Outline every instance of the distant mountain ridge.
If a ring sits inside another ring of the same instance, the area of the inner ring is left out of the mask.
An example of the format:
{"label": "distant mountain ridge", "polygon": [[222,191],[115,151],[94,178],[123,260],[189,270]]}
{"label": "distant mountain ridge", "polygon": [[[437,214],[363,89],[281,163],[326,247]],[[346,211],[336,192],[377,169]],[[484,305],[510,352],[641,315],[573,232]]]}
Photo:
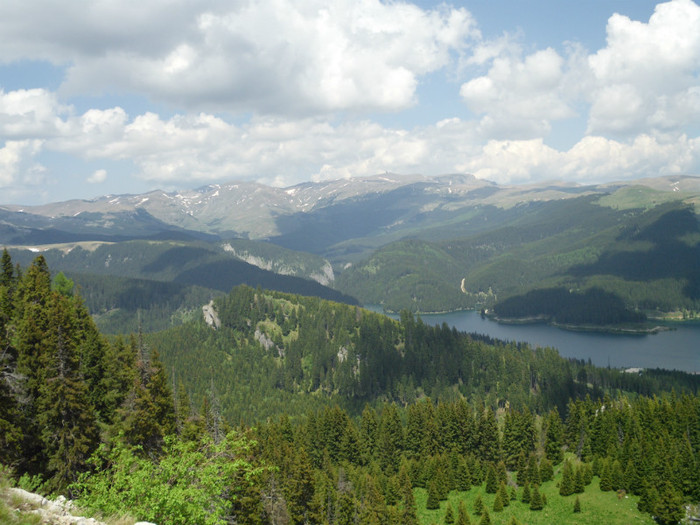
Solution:
{"label": "distant mountain ridge", "polygon": [[[90,200],[73,200],[36,206],[0,205],[0,244],[43,244],[52,236],[66,241],[95,240],[104,237],[145,238],[156,235],[233,238],[269,240],[290,248],[321,253],[340,241],[366,236],[391,236],[392,232],[404,235],[415,227],[422,228],[434,221],[448,220],[475,206],[511,207],[521,203],[579,197],[588,194],[609,194],[624,188],[642,188],[654,192],[700,194],[700,178],[683,176],[584,186],[567,183],[549,183],[520,186],[503,186],[468,175],[448,175],[436,177],[385,174],[381,176],[304,183],[284,188],[273,187],[251,182],[208,185],[197,189],[172,192],[156,191],[135,195],[109,195]],[[299,246],[295,238],[318,228],[317,222],[325,222],[368,209],[374,212],[369,222],[366,216],[359,217],[367,226],[335,224],[333,241],[320,240],[312,246]]]}
{"label": "distant mountain ridge", "polygon": [[[212,185],[180,192],[155,191],[140,195],[107,196],[88,201],[76,200],[30,207],[0,206],[0,244],[19,250],[45,251],[56,247],[67,254],[59,256],[52,266],[88,273],[115,274],[116,267],[104,268],[110,253],[118,257],[117,245],[93,257],[68,253],[72,242],[121,243],[128,240],[175,243],[163,262],[170,263],[187,254],[177,272],[166,267],[153,274],[148,266],[120,275],[179,282],[227,291],[230,284],[241,281],[237,274],[255,275],[259,285],[269,281],[270,276],[236,264],[236,259],[282,277],[295,276],[327,285],[366,304],[382,304],[387,309],[429,312],[481,307],[536,289],[565,287],[582,293],[595,286],[622,298],[627,308],[666,311],[700,311],[700,177],[675,176],[593,185],[552,182],[506,186],[464,175],[427,176],[385,174],[380,176],[305,183],[281,189],[251,182]],[[663,234],[646,239],[634,235],[639,228]],[[80,262],[80,268],[63,266],[73,259]],[[217,273],[231,278],[216,280]],[[282,289],[283,278],[274,285]]]}
{"label": "distant mountain ridge", "polygon": [[91,225],[112,228],[135,213],[147,214],[167,227],[218,235],[224,237],[235,237],[255,239],[266,239],[280,234],[281,230],[279,223],[282,218],[301,213],[307,213],[348,200],[383,194],[406,186],[420,184],[425,185],[434,194],[458,192],[462,194],[477,188],[493,186],[493,184],[470,176],[458,175],[434,178],[419,176],[387,176],[304,183],[284,188],[278,188],[252,182],[237,182],[204,186],[196,189],[173,192],[156,191],[134,195],[108,195],[90,200],[73,200],[34,206],[0,205],[0,221],[17,225],[46,227],[52,223],[67,227],[72,221],[74,229]]}
{"label": "distant mountain ridge", "polygon": [[[386,174],[379,176],[304,183],[284,188],[273,187],[253,182],[237,182],[204,186],[196,189],[172,192],[156,191],[133,195],[108,195],[90,200],[73,200],[34,206],[0,205],[0,243],[7,245],[32,245],[90,240],[116,241],[135,238],[176,239],[239,239],[266,240],[290,249],[328,256],[345,252],[373,250],[391,241],[418,236],[429,230],[442,238],[464,236],[464,222],[488,208],[507,211],[522,205],[597,195],[611,207],[648,207],[670,199],[687,199],[700,210],[700,178],[688,176],[663,177],[597,185],[550,182],[522,185],[500,185],[468,175],[446,175],[437,177]],[[498,218],[492,212],[487,220],[489,229]],[[474,233],[480,229],[472,224],[466,233]],[[346,241],[352,241],[353,247],[348,251]],[[457,228],[454,232],[448,227],[455,224]],[[425,238],[435,239],[432,233]]]}

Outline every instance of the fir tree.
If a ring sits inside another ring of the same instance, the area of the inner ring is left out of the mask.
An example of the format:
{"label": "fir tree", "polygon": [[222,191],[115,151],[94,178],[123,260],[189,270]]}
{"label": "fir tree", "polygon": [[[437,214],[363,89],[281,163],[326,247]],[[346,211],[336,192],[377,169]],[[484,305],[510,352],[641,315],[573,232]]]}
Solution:
{"label": "fir tree", "polygon": [[378,458],[380,465],[388,475],[398,471],[400,460],[400,456],[403,446],[403,429],[396,406],[394,403],[385,405],[382,414],[379,431],[378,444]]}
{"label": "fir tree", "polygon": [[431,480],[428,486],[428,490],[426,506],[427,509],[430,510],[438,509],[440,506],[440,493],[437,482],[435,480]]}
{"label": "fir tree", "polygon": [[417,510],[416,505],[412,488],[411,488],[410,484],[403,483],[403,506],[401,514],[401,523],[408,525],[418,525]]}
{"label": "fir tree", "polygon": [[500,491],[499,490],[496,494],[494,501],[493,507],[493,511],[496,512],[502,512],[504,507],[504,505],[502,495]]}
{"label": "fir tree", "polygon": [[537,460],[536,454],[531,454],[529,459],[527,471],[528,474],[527,477],[528,480],[531,485],[539,485],[541,482]]}
{"label": "fir tree", "polygon": [[468,491],[471,487],[471,476],[469,472],[467,462],[464,458],[460,456],[459,459],[456,476],[456,486],[457,490],[462,491]]}
{"label": "fir tree", "polygon": [[544,502],[538,486],[534,485],[531,492],[530,504],[529,505],[530,510],[537,511],[542,510],[544,506]]}
{"label": "fir tree", "polygon": [[545,458],[540,462],[539,469],[540,479],[541,483],[552,480],[553,476],[553,466],[549,459]]}
{"label": "fir tree", "polygon": [[620,462],[616,458],[612,463],[610,471],[610,483],[612,490],[617,490],[625,488],[624,475]]}
{"label": "fir tree", "polygon": [[527,481],[523,487],[523,492],[521,497],[521,501],[524,503],[529,504],[531,500],[531,493],[530,486],[528,482]]}
{"label": "fir tree", "polygon": [[484,507],[483,513],[479,522],[479,525],[491,525],[491,519],[488,510]]}
{"label": "fir tree", "polygon": [[585,485],[584,476],[584,472],[585,468],[582,464],[576,468],[574,478],[574,493],[580,494],[584,492]]}
{"label": "fir tree", "polygon": [[574,493],[574,487],[573,470],[570,462],[566,461],[563,466],[562,473],[562,477],[559,490],[560,495],[564,496],[568,496]]}
{"label": "fir tree", "polygon": [[645,482],[643,486],[639,500],[637,504],[637,507],[640,512],[652,513],[653,514],[659,501],[659,495],[657,489],[652,485],[646,482]]}
{"label": "fir tree", "polygon": [[474,514],[477,516],[481,516],[485,509],[484,504],[482,498],[480,494],[477,494],[477,495],[474,501]]}
{"label": "fir tree", "polygon": [[338,504],[338,510],[336,516],[337,525],[355,525],[356,521],[355,516],[355,500],[351,492],[346,490],[340,492]]}
{"label": "fir tree", "polygon": [[500,439],[497,422],[493,410],[489,409],[484,409],[481,414],[477,429],[477,446],[481,460],[496,463],[500,457]]}
{"label": "fir tree", "polygon": [[501,481],[500,485],[499,486],[498,494],[500,494],[503,506],[505,507],[510,505],[510,498],[505,482]]}
{"label": "fir tree", "polygon": [[545,453],[547,458],[555,465],[559,463],[563,460],[562,442],[563,438],[563,426],[558,411],[556,407],[549,412],[547,419],[545,435]]}
{"label": "fir tree", "polygon": [[608,459],[604,460],[601,468],[600,479],[600,490],[605,491],[610,491],[613,489],[612,482],[610,462]]}
{"label": "fir tree", "polygon": [[576,513],[581,513],[581,506],[579,497],[577,496],[574,503],[573,512]]}
{"label": "fir tree", "polygon": [[12,263],[9,253],[4,248],[1,261],[0,271],[0,463],[10,466],[16,466],[21,458],[21,444],[23,440],[23,435],[20,423],[21,412],[16,399],[12,392],[12,385],[17,382],[13,379],[16,369],[16,353],[11,344],[8,332],[14,308],[13,299],[14,289],[16,285]]}
{"label": "fir tree", "polygon": [[659,491],[659,495],[653,512],[658,522],[664,525],[669,525],[679,523],[685,516],[685,511],[683,507],[683,498],[668,480],[663,483]]}
{"label": "fir tree", "polygon": [[61,492],[65,491],[70,483],[76,482],[80,472],[86,470],[87,460],[98,444],[98,433],[94,418],[94,409],[88,400],[87,387],[79,372],[79,364],[76,348],[76,339],[75,312],[69,299],[54,292],[47,305],[50,312],[48,330],[43,341],[41,360],[43,365],[45,382],[40,389],[36,404],[38,411],[37,421],[41,427],[41,441],[48,460],[47,471],[50,477],[50,490]]}
{"label": "fir tree", "polygon": [[488,467],[486,478],[486,482],[485,491],[489,494],[493,494],[497,492],[498,486],[498,481],[496,471],[494,466],[491,462]]}
{"label": "fir tree", "polygon": [[18,385],[24,402],[22,422],[23,452],[23,460],[21,470],[36,474],[45,472],[47,458],[42,446],[41,434],[42,430],[38,418],[39,409],[37,404],[46,381],[45,338],[50,334],[49,325],[50,321],[49,302],[51,297],[50,282],[50,274],[44,256],[39,256],[33,262],[19,282],[17,289],[17,298],[14,319],[13,347],[16,352],[16,373],[21,379]]}
{"label": "fir tree", "polygon": [[455,519],[453,510],[451,504],[448,502],[446,507],[444,519],[444,523],[450,525],[454,523]]}
{"label": "fir tree", "polygon": [[456,525],[471,525],[471,521],[467,511],[466,504],[465,506],[464,501],[460,500],[458,507],[458,513],[457,518]]}

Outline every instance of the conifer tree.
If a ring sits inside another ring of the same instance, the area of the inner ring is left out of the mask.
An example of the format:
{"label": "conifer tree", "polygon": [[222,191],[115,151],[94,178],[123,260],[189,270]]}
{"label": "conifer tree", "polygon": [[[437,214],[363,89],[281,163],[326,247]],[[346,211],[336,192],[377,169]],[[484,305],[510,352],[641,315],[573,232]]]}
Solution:
{"label": "conifer tree", "polygon": [[505,507],[510,505],[510,498],[506,485],[504,481],[501,481],[500,486],[499,484],[498,494],[500,494],[503,506]]}
{"label": "conifer tree", "polygon": [[363,465],[368,465],[375,453],[376,444],[378,439],[378,431],[379,425],[376,411],[372,408],[366,405],[362,413],[360,424],[359,437],[358,446],[361,460]]}
{"label": "conifer tree", "polygon": [[496,470],[492,462],[488,467],[486,478],[486,482],[485,491],[489,494],[493,494],[497,492],[498,488],[498,481],[497,477]]}
{"label": "conifer tree", "polygon": [[86,469],[88,458],[97,445],[98,433],[94,418],[94,408],[88,401],[87,386],[82,380],[76,348],[77,347],[76,318],[71,301],[66,297],[54,292],[47,303],[50,314],[48,320],[48,330],[43,341],[41,360],[45,382],[40,389],[36,403],[38,416],[37,420],[41,428],[41,441],[48,460],[47,472],[50,476],[50,489],[60,492],[64,491],[70,483],[77,481],[78,474]]}
{"label": "conifer tree", "polygon": [[496,512],[502,512],[504,507],[504,505],[502,495],[500,491],[499,490],[496,494],[494,501],[493,507],[493,511]]}
{"label": "conifer tree", "polygon": [[491,525],[491,519],[488,510],[484,507],[483,512],[483,513],[479,522],[479,525]]}
{"label": "conifer tree", "polygon": [[469,472],[467,462],[461,455],[459,458],[456,475],[456,489],[460,491],[468,491],[471,487],[471,476]]}
{"label": "conifer tree", "polygon": [[477,434],[477,446],[481,460],[488,461],[495,463],[500,459],[501,449],[500,437],[497,423],[494,412],[489,408],[485,408],[482,412],[478,423]]}
{"label": "conifer tree", "polygon": [[539,469],[537,461],[537,458],[534,453],[530,455],[528,464],[527,473],[527,479],[531,485],[539,485],[541,482],[541,478],[539,473]]}
{"label": "conifer tree", "polygon": [[101,389],[106,393],[102,401],[103,411],[101,418],[106,424],[114,424],[117,420],[118,410],[122,405],[133,386],[136,379],[136,348],[135,339],[131,339],[130,343],[126,344],[120,335],[112,344],[108,344],[103,359],[105,372],[102,381]]}
{"label": "conifer tree", "polygon": [[612,484],[610,461],[607,459],[603,460],[600,475],[600,490],[605,491],[609,491],[613,489]]}
{"label": "conifer tree", "polygon": [[418,525],[417,510],[413,491],[410,484],[403,483],[403,506],[401,514],[401,523],[408,525]]}
{"label": "conifer tree", "polygon": [[48,305],[51,296],[50,283],[50,274],[44,256],[38,256],[27,270],[18,284],[14,328],[13,346],[17,353],[16,364],[16,372],[20,378],[21,396],[25,399],[23,414],[23,450],[24,464],[21,470],[36,474],[45,471],[46,456],[41,446],[41,426],[38,420],[38,409],[37,402],[41,395],[41,390],[45,384],[46,374],[44,350],[44,340],[49,332],[49,312]]}
{"label": "conifer tree", "polygon": [[15,466],[21,459],[22,430],[20,424],[20,410],[16,398],[12,392],[16,367],[16,353],[11,344],[8,331],[14,308],[13,299],[14,289],[16,285],[11,259],[8,252],[4,248],[0,270],[0,428],[0,463],[10,466]]}
{"label": "conifer tree", "polygon": [[386,508],[385,501],[371,475],[366,473],[364,483],[364,497],[362,503],[362,511],[360,514],[360,522],[370,525],[380,525],[386,521]]}
{"label": "conifer tree", "polygon": [[478,516],[481,516],[484,511],[484,503],[482,498],[480,494],[477,494],[477,495],[474,501],[474,514]]}
{"label": "conifer tree", "polygon": [[552,462],[547,459],[548,458],[543,458],[540,462],[539,470],[540,472],[540,483],[544,483],[546,481],[551,481],[554,476],[554,467],[552,466]]}
{"label": "conifer tree", "polygon": [[387,474],[391,474],[397,472],[400,462],[400,456],[403,446],[403,429],[398,412],[395,404],[385,404],[383,409],[380,423],[378,445],[378,458],[380,466],[384,469]]}
{"label": "conifer tree", "polygon": [[611,463],[610,476],[610,483],[613,490],[617,490],[625,488],[624,475],[620,462],[616,459]]}
{"label": "conifer tree", "polygon": [[534,485],[531,492],[531,496],[530,500],[529,509],[535,511],[542,510],[544,506],[544,502],[541,493],[540,493],[538,485]]}
{"label": "conifer tree", "polygon": [[654,508],[653,512],[658,522],[664,525],[669,525],[679,523],[685,516],[685,511],[683,507],[683,498],[668,480],[662,485],[658,493],[658,499]]}
{"label": "conifer tree", "polygon": [[559,463],[563,460],[563,453],[562,449],[563,441],[563,426],[557,409],[555,406],[549,413],[547,419],[545,435],[545,453],[547,458],[555,465]]}
{"label": "conifer tree", "polygon": [[450,503],[448,502],[446,507],[444,519],[444,523],[448,525],[452,525],[455,521],[454,512]]}
{"label": "conifer tree", "polygon": [[573,512],[576,513],[581,513],[581,505],[579,497],[577,496],[574,503]]}
{"label": "conifer tree", "polygon": [[463,500],[460,500],[458,507],[457,518],[456,525],[471,525],[471,521],[469,516],[467,510],[466,506]]}
{"label": "conifer tree", "polygon": [[440,505],[440,493],[437,482],[433,480],[429,482],[428,486],[426,508],[429,510],[439,509]]}
{"label": "conifer tree", "polygon": [[575,493],[579,494],[584,492],[585,485],[584,476],[584,472],[585,468],[582,464],[576,468],[574,476],[574,481],[573,488]]}
{"label": "conifer tree", "polygon": [[573,476],[574,477],[573,471],[570,461],[565,461],[562,470],[562,477],[560,485],[559,492],[561,496],[568,496],[574,493],[575,489]]}
{"label": "conifer tree", "polygon": [[338,510],[336,516],[337,525],[355,525],[356,521],[355,516],[356,512],[355,507],[355,500],[351,492],[347,490],[344,490],[340,492],[338,504]]}
{"label": "conifer tree", "polygon": [[521,450],[518,456],[516,468],[517,470],[517,475],[516,480],[518,485],[524,485],[527,480],[528,472],[527,473],[528,463],[527,457],[525,451]]}
{"label": "conifer tree", "polygon": [[529,504],[531,500],[531,493],[530,486],[528,482],[527,481],[523,487],[523,492],[521,497],[521,501],[524,503]]}

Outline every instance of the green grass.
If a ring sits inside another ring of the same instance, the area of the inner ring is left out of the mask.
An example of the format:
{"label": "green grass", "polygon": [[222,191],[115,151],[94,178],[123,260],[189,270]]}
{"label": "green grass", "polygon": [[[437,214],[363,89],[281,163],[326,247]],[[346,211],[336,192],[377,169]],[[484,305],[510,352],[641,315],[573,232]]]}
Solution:
{"label": "green grass", "polygon": [[[651,525],[656,524],[649,514],[640,513],[637,509],[638,497],[631,495],[619,498],[617,492],[604,492],[599,489],[599,481],[596,476],[591,485],[587,486],[584,493],[578,495],[581,505],[581,513],[574,515],[573,510],[577,495],[562,497],[556,484],[559,478],[555,476],[555,480],[544,483],[539,491],[547,497],[547,504],[542,511],[531,511],[528,504],[521,503],[522,487],[517,490],[518,500],[513,501],[501,512],[492,512],[495,494],[485,494],[485,483],[480,487],[474,487],[468,492],[451,492],[448,499],[456,515],[457,508],[460,501],[464,500],[472,524],[478,524],[480,517],[474,514],[474,500],[479,493],[494,525],[508,524],[513,515],[523,525],[579,524],[584,525]],[[422,525],[443,524],[447,501],[442,501],[439,510],[426,510],[427,493],[426,489],[415,489],[419,521]]]}

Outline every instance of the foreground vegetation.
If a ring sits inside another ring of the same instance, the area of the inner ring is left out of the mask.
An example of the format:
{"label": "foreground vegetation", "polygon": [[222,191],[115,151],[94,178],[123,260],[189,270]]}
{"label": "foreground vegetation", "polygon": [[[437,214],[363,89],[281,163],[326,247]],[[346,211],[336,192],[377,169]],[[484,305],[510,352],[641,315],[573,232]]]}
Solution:
{"label": "foreground vegetation", "polygon": [[606,521],[610,515],[636,522],[676,523],[684,514],[683,503],[700,501],[700,401],[697,376],[657,371],[639,377],[560,358],[555,351],[480,339],[444,327],[429,327],[406,312],[399,322],[347,305],[241,287],[215,302],[222,324],[216,329],[198,320],[147,338],[140,334],[108,340],[99,333],[70,280],[59,274],[53,279],[42,256],[21,272],[4,251],[0,279],[0,343],[3,375],[0,385],[0,459],[24,485],[48,493],[69,495],[85,508],[101,515],[131,514],[158,523],[221,523],[416,524],[445,523],[448,501],[458,524],[461,500],[471,523],[524,523]]}

